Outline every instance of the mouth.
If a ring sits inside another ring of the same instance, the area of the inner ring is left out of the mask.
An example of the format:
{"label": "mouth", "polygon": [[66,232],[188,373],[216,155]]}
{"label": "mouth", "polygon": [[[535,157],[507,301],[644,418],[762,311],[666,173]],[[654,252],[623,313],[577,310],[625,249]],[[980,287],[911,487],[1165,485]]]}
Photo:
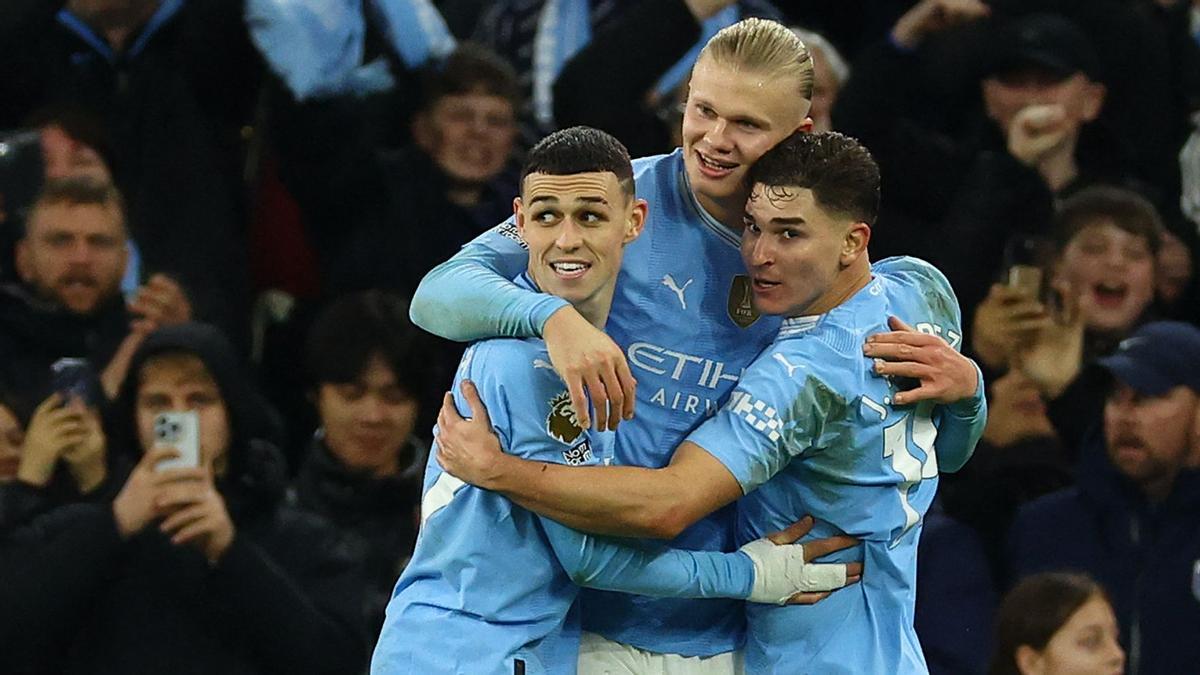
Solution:
{"label": "mouth", "polygon": [[1096,304],[1098,307],[1108,309],[1116,309],[1121,307],[1128,296],[1129,289],[1126,283],[1119,281],[1107,281],[1094,284],[1092,288],[1092,294]]}
{"label": "mouth", "polygon": [[591,269],[591,263],[579,260],[561,260],[550,262],[548,265],[558,278],[565,280],[570,280],[577,279],[585,275]]}
{"label": "mouth", "polygon": [[762,277],[755,276],[752,280],[752,288],[757,293],[766,293],[782,285],[782,282],[772,280]]}
{"label": "mouth", "polygon": [[736,163],[723,161],[709,157],[698,151],[695,152],[698,162],[698,166],[702,174],[707,177],[713,179],[722,179],[732,174],[740,165]]}

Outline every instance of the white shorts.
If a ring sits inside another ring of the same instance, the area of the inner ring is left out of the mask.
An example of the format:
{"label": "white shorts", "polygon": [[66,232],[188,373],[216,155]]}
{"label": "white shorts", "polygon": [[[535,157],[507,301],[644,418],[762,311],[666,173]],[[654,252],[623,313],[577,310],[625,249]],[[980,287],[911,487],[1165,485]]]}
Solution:
{"label": "white shorts", "polygon": [[614,642],[594,633],[582,632],[577,675],[741,675],[744,671],[741,652],[730,652],[707,657],[687,657],[676,654],[661,654],[644,651],[635,647]]}

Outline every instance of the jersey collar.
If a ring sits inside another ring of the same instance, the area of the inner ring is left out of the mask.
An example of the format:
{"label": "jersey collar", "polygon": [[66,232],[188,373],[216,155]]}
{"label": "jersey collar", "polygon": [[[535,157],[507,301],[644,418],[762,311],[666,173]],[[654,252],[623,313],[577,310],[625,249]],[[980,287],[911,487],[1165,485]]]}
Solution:
{"label": "jersey collar", "polygon": [[676,149],[677,161],[677,188],[684,204],[690,206],[695,216],[702,224],[706,228],[714,233],[721,239],[735,248],[740,248],[740,236],[710,215],[698,201],[692,188],[686,169],[681,149]]}
{"label": "jersey collar", "polygon": [[811,330],[816,327],[820,320],[825,315],[808,315],[804,316],[791,317],[784,319],[779,330],[778,337],[781,338],[797,335]]}

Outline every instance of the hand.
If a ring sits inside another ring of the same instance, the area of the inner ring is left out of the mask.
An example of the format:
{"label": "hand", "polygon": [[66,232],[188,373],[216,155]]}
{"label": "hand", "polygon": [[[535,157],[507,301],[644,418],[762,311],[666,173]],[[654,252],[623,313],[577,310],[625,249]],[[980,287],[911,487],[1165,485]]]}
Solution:
{"label": "hand", "polygon": [[502,452],[499,439],[492,429],[488,414],[475,386],[470,380],[464,380],[461,385],[463,395],[466,399],[470,410],[471,418],[465,419],[459,415],[452,394],[446,393],[438,416],[435,443],[437,450],[437,461],[446,472],[467,483],[490,490],[500,472],[501,463],[509,456]]}
{"label": "hand", "polygon": [[1035,383],[1044,396],[1049,399],[1057,398],[1078,375],[1082,367],[1085,314],[1080,307],[1080,294],[1075,292],[1069,286],[1060,283],[1056,286],[1064,305],[1060,314],[1039,331],[1032,345],[1014,356],[1014,365]]}
{"label": "hand", "polygon": [[59,460],[69,449],[85,440],[88,430],[84,420],[85,408],[76,400],[65,406],[61,394],[55,392],[37,407],[31,419],[26,432],[17,476],[20,481],[42,488],[49,483]]}
{"label": "hand", "polygon": [[976,308],[972,333],[972,349],[984,364],[993,369],[1005,368],[1016,353],[1032,344],[1040,331],[1050,325],[1052,320],[1042,303],[1020,291],[1001,284],[994,284],[985,300]]}
{"label": "hand", "polygon": [[975,396],[978,388],[978,372],[973,362],[955,350],[941,337],[918,332],[893,315],[888,321],[893,332],[875,334],[868,337],[863,347],[864,354],[875,359],[875,374],[887,377],[904,377],[917,379],[920,385],[913,389],[896,393],[893,397],[895,405],[905,405],[927,400],[948,404]]}
{"label": "hand", "polygon": [[179,456],[177,450],[158,448],[144,454],[127,479],[113,502],[113,512],[119,534],[123,539],[127,539],[140,532],[148,523],[159,515],[155,502],[160,486],[171,479],[170,472],[160,472],[155,469],[158,462]]}
{"label": "hand", "polygon": [[899,19],[893,28],[892,37],[897,44],[908,49],[916,48],[927,36],[954,26],[988,16],[991,8],[980,0],[923,0],[914,6]]}
{"label": "hand", "polygon": [[[67,449],[63,456],[73,477],[81,492],[85,494],[92,492],[103,482],[107,472],[106,453],[106,438],[101,425],[98,413],[94,410],[83,408],[82,419],[85,435],[79,443]],[[83,405],[73,401],[73,405]]]}
{"label": "hand", "polygon": [[684,4],[686,5],[698,22],[702,22],[716,14],[727,7],[734,4],[737,0],[684,0]]}
{"label": "hand", "polygon": [[1010,154],[1019,161],[1027,166],[1035,168],[1057,151],[1066,148],[1071,127],[1067,122],[1066,108],[1060,104],[1053,105],[1031,105],[1024,108],[1015,115],[1007,131],[1007,143]]}
{"label": "hand", "polygon": [[793,543],[808,533],[814,525],[814,518],[806,516],[784,530],[746,544],[738,550],[750,557],[755,569],[754,587],[748,600],[767,604],[813,604],[827,597],[831,592],[860,580],[863,568],[862,563],[810,563],[810,561],[861,543],[857,539],[844,535],[829,537],[810,541],[803,545]]}
{"label": "hand", "polygon": [[129,307],[130,312],[142,318],[134,322],[134,330],[148,333],[157,328],[186,322],[191,319],[192,311],[189,301],[178,283],[166,275],[156,273],[142,286],[138,289],[137,294]]}
{"label": "hand", "polygon": [[1017,369],[1012,369],[991,383],[987,422],[982,439],[994,447],[1003,448],[1029,438],[1056,437],[1056,432],[1046,414],[1045,406],[1036,384]]}
{"label": "hand", "polygon": [[124,381],[133,356],[153,327],[150,323],[138,320],[134,322],[131,332],[126,336],[100,375],[101,386],[106,396],[110,401],[115,400],[119,393],[120,387]]}
{"label": "hand", "polygon": [[627,420],[632,418],[634,411],[636,383],[620,348],[606,334],[590,324],[570,306],[555,312],[546,322],[543,333],[552,364],[567,385],[572,407],[582,429],[591,426],[587,397],[584,392],[585,385],[597,412],[596,426],[598,430],[616,429],[622,417]]}
{"label": "hand", "polygon": [[211,471],[205,467],[184,469],[165,470],[161,473],[168,482],[163,484],[155,501],[156,508],[164,517],[159,527],[160,531],[169,536],[173,545],[190,545],[198,548],[213,566],[217,563],[232,543],[235,534],[235,530],[223,498],[214,485]]}

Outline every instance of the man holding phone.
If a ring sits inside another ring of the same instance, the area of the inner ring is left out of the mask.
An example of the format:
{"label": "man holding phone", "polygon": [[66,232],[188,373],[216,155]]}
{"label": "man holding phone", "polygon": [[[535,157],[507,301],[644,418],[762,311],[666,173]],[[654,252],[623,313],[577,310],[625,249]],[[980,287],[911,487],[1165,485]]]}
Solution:
{"label": "man holding phone", "polygon": [[[114,464],[126,458],[137,462],[113,501],[60,506],[24,531],[0,540],[0,606],[29,608],[0,618],[0,672],[122,672],[144,668],[169,672],[355,672],[365,655],[359,618],[361,581],[338,536],[326,522],[282,506],[285,473],[281,454],[264,440],[274,434],[273,416],[242,371],[230,343],[212,326],[187,323],[154,331],[133,355],[113,410],[110,446]],[[163,465],[164,460],[179,460],[194,447],[196,462],[191,467]]]}

